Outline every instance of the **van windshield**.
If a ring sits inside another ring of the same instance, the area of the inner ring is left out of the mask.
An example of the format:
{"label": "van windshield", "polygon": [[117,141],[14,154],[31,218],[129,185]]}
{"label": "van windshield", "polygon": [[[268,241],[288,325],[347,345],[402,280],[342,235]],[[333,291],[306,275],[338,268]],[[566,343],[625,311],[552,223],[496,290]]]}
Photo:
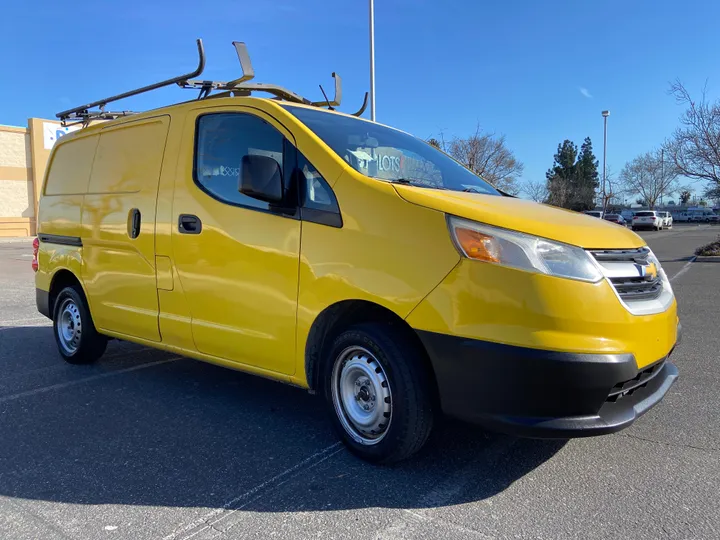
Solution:
{"label": "van windshield", "polygon": [[498,191],[488,183],[442,152],[425,142],[404,132],[365,120],[301,107],[282,105],[307,126],[337,154],[356,170],[364,175],[384,181],[408,183],[423,187],[472,192],[491,195],[501,195]]}

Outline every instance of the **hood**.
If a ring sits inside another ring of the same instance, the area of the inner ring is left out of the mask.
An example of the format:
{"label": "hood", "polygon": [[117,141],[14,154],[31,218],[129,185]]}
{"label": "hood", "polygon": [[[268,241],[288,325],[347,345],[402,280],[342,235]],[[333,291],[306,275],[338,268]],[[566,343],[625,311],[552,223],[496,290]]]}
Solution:
{"label": "hood", "polygon": [[424,188],[397,184],[392,184],[401,197],[411,203],[441,211],[445,213],[487,224],[533,235],[589,249],[609,249],[632,248],[644,246],[645,241],[629,229],[614,223],[580,213],[517,198]]}

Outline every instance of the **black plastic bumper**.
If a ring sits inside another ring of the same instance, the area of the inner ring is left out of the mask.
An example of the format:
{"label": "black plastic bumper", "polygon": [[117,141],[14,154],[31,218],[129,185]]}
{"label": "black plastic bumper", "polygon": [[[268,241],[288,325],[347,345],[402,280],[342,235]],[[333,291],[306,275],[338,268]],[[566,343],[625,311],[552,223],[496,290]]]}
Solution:
{"label": "black plastic bumper", "polygon": [[638,370],[633,354],[608,355],[564,353],[511,346],[422,331],[417,332],[427,350],[437,378],[442,408],[446,414],[500,431],[520,436],[543,438],[566,438],[607,434],[623,429],[661,400],[678,376],[678,369],[665,358]]}
{"label": "black plastic bumper", "polygon": [[50,306],[50,297],[49,292],[38,288],[36,288],[36,303],[38,311],[43,315],[47,317],[52,319],[51,311]]}

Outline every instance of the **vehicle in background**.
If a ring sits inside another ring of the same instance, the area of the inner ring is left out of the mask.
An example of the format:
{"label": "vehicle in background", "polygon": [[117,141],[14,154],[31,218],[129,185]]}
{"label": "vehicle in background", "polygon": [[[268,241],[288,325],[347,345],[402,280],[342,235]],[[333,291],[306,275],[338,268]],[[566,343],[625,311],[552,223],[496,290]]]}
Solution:
{"label": "vehicle in background", "polygon": [[631,222],[635,212],[629,209],[623,209],[620,213],[622,216],[626,221],[627,222]]}
{"label": "vehicle in background", "polygon": [[622,215],[618,214],[606,214],[604,218],[606,220],[620,225],[625,226],[627,225],[627,221],[624,219]]}
{"label": "vehicle in background", "polygon": [[598,218],[602,218],[603,216],[603,212],[601,211],[589,210],[590,211],[585,211],[582,213]]}
{"label": "vehicle in background", "polygon": [[720,216],[714,213],[711,209],[706,208],[704,209],[695,209],[691,211],[691,221],[695,222],[704,223],[717,222],[720,220]]}
{"label": "vehicle in background", "polygon": [[643,228],[649,228],[658,231],[663,229],[663,219],[659,214],[661,213],[654,211],[639,211],[634,214],[631,225],[633,231]]}
{"label": "vehicle in background", "polygon": [[673,218],[670,212],[664,211],[666,212],[660,212],[659,214],[663,221],[663,227],[668,229],[672,228],[673,224]]}
{"label": "vehicle in background", "polygon": [[673,217],[674,221],[681,223],[686,223],[692,221],[692,217],[690,213],[688,212],[682,211],[684,212],[679,212],[674,215]]}

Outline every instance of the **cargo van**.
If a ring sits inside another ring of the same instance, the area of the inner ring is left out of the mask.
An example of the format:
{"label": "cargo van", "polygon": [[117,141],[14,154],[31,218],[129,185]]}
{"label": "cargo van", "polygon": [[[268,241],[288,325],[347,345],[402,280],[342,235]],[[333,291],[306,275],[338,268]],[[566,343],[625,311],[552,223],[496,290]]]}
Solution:
{"label": "cargo van", "polygon": [[[109,338],[122,339],[294,385],[322,396],[337,434],[354,454],[372,462],[389,463],[408,457],[422,447],[442,413],[519,436],[558,438],[606,434],[625,428],[662,399],[679,374],[670,357],[678,341],[680,328],[673,289],[657,258],[639,235],[603,220],[505,195],[436,148],[402,131],[360,118],[364,106],[354,114],[339,113],[341,86],[337,76],[335,98],[314,102],[280,86],[248,82],[253,74],[244,44],[236,44],[244,76],[229,82],[195,81],[205,62],[199,41],[201,62],[196,72],[58,113],[63,123],[80,122],[86,127],[59,139],[51,154],[39,205],[39,230],[34,259],[38,310],[51,319],[60,356],[74,365],[95,362],[102,356]],[[197,99],[142,113],[108,112],[108,103],[169,84],[198,91]]]}

